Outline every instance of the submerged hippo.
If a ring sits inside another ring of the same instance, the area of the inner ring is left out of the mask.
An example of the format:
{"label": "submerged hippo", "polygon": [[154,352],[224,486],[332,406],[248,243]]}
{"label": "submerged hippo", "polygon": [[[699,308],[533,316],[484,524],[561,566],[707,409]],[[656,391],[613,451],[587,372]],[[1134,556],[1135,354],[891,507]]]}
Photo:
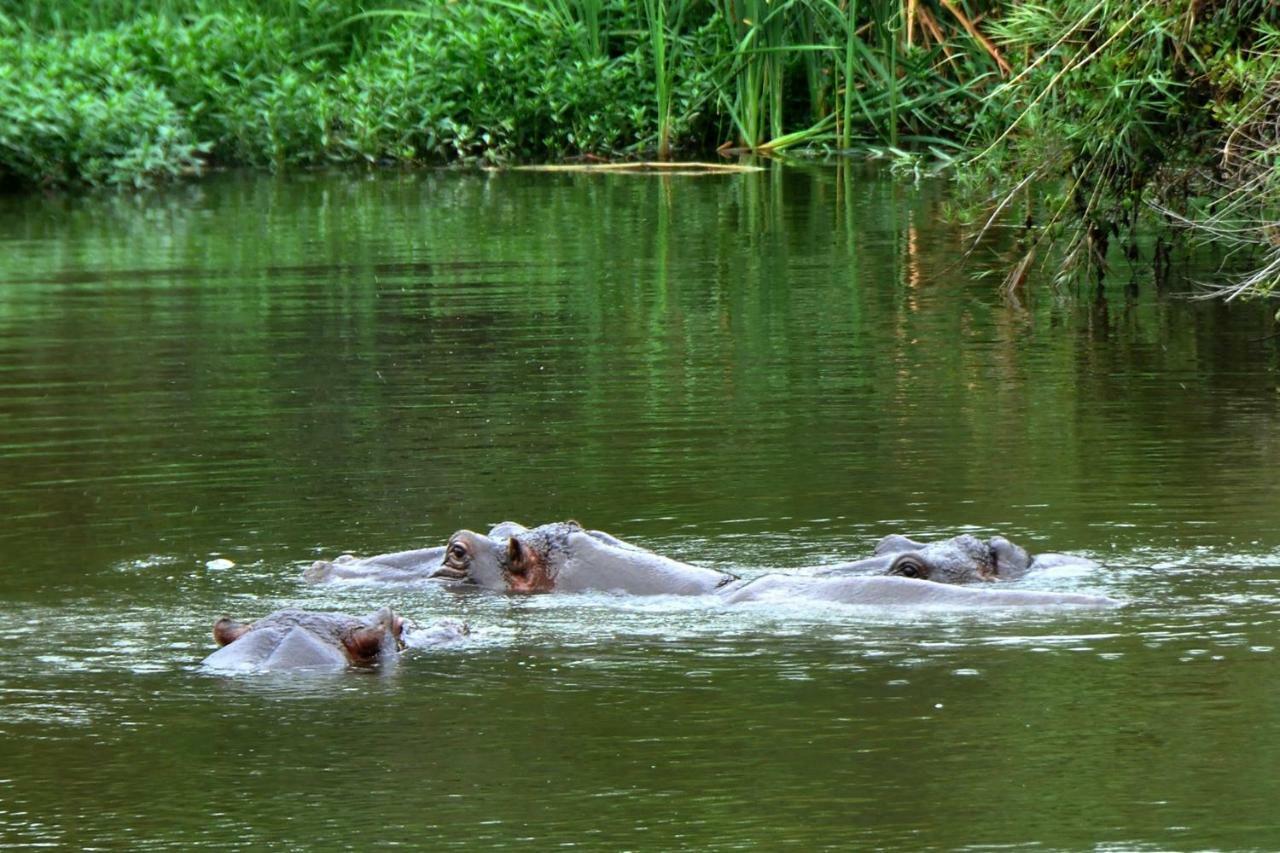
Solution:
{"label": "submerged hippo", "polygon": [[[445,546],[435,546],[427,548],[397,552],[360,559],[348,554],[341,555],[332,561],[316,561],[303,573],[304,580],[311,583],[320,583],[338,580],[364,580],[394,583],[410,583],[429,579],[439,571],[445,552]],[[492,527],[488,535],[504,541],[508,537],[526,531],[526,527],[516,522],[504,521]]]}
{"label": "submerged hippo", "polygon": [[807,573],[819,576],[862,574],[884,574],[947,583],[1016,580],[1032,570],[1070,565],[1098,567],[1086,558],[1062,554],[1043,554],[1033,557],[1024,549],[1001,536],[992,537],[984,541],[970,534],[963,534],[939,542],[931,543],[918,542],[901,535],[890,535],[878,542],[871,558],[837,565],[812,567]]}
{"label": "submerged hippo", "polygon": [[586,530],[575,521],[546,524],[502,538],[461,529],[451,537],[436,576],[464,580],[491,589],[519,592],[606,590],[642,594],[702,594],[739,578],[729,574],[681,563],[624,542],[606,534]]}
{"label": "submerged hippo", "polygon": [[[351,555],[342,555],[331,561],[316,561],[303,573],[304,580],[310,583],[321,583],[333,581],[370,581],[388,583],[412,583],[433,579],[463,579],[461,574],[441,571],[447,546],[436,546],[428,548],[398,552],[358,559]],[[529,530],[524,525],[511,521],[504,521],[491,528],[485,537],[504,545],[510,537],[522,534]],[[584,533],[602,542],[631,551],[648,553],[645,549],[622,541],[604,532],[595,530],[583,530]]]}
{"label": "submerged hippo", "polygon": [[520,593],[600,591],[646,595],[663,594],[686,595],[713,594],[731,602],[784,598],[800,598],[859,604],[974,605],[980,606],[1115,605],[1115,600],[1100,596],[1005,590],[987,591],[953,586],[926,579],[905,577],[905,562],[894,576],[860,576],[843,572],[823,576],[774,573],[749,581],[732,574],[682,563],[587,531],[575,522],[561,522],[524,530],[505,539],[461,529],[450,538],[438,576],[465,580],[491,590]]}
{"label": "submerged hippo", "polygon": [[212,635],[221,648],[205,658],[204,665],[217,669],[246,670],[271,670],[313,668],[340,669],[350,665],[367,666],[393,662],[403,645],[404,620],[385,607],[362,618],[331,612],[310,612],[293,609],[279,610],[251,623],[240,623],[224,616],[215,623]]}

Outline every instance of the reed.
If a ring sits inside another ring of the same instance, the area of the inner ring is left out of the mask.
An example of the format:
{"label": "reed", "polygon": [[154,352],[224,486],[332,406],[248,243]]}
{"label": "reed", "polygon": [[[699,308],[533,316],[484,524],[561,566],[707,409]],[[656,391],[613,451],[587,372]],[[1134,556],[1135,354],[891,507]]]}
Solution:
{"label": "reed", "polygon": [[787,45],[788,13],[796,2],[770,2],[766,0],[723,0],[718,12],[726,30],[728,44],[727,61],[727,81],[718,86],[721,103],[736,127],[739,147],[754,151],[765,147],[769,136],[780,136],[785,132],[784,98],[786,78],[786,52],[796,49]]}
{"label": "reed", "polygon": [[657,155],[660,160],[670,159],[671,151],[671,134],[673,77],[677,55],[674,50],[669,50],[673,45],[673,32],[668,25],[668,0],[644,0],[643,7],[648,28],[649,44],[652,56],[653,76],[657,122]]}

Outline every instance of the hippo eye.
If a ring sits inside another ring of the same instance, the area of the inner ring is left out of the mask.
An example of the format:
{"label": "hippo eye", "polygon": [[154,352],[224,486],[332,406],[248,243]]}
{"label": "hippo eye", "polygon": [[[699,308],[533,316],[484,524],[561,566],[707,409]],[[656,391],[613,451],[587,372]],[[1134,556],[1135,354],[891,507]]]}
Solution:
{"label": "hippo eye", "polygon": [[889,570],[890,574],[911,578],[922,579],[927,578],[928,572],[922,561],[912,556],[902,556],[895,561]]}
{"label": "hippo eye", "polygon": [[454,542],[449,548],[448,553],[451,558],[460,561],[466,559],[467,555],[467,549],[460,543]]}

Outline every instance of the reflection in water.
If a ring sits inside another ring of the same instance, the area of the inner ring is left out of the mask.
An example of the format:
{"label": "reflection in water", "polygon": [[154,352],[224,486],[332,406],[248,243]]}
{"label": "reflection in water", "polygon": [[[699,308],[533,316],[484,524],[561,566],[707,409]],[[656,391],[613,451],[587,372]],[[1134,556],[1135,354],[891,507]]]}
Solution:
{"label": "reflection in water", "polygon": [[[962,235],[944,220],[945,183],[900,184],[858,166],[700,178],[456,173],[215,180],[154,195],[9,200],[0,210],[0,471],[1,529],[0,840],[80,846],[374,843],[682,848],[818,846],[1270,847],[1278,592],[1276,343],[1266,308],[1185,302],[1146,287],[1069,297],[1028,289],[1009,302],[994,284],[1008,270],[1009,245],[991,277],[972,280],[957,267]],[[303,586],[300,571],[315,557],[410,548],[510,517],[533,523],[571,516],[687,561],[752,573],[862,555],[884,534],[1002,533],[1037,550],[1083,551],[1106,569],[1040,574],[1027,587],[1115,594],[1131,604],[1107,613],[933,613],[600,596],[513,599],[424,587]],[[228,679],[200,669],[218,614],[259,615],[287,606],[362,612],[388,604],[418,620],[465,618],[475,631],[460,647],[411,650],[395,671],[322,678],[267,675]]]}

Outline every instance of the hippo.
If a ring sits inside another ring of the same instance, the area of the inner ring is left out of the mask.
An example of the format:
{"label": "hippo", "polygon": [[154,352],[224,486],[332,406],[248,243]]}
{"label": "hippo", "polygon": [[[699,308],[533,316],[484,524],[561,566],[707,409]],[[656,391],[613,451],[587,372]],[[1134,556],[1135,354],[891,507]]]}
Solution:
{"label": "hippo", "polygon": [[[441,580],[462,579],[462,574],[441,571],[447,546],[435,546],[427,548],[397,552],[360,559],[348,554],[339,556],[332,561],[316,561],[302,574],[307,583],[322,583],[334,581],[372,581],[382,583],[410,584],[431,579]],[[509,538],[526,532],[528,528],[515,521],[503,521],[488,530],[487,537],[505,544]],[[583,530],[587,535],[614,547],[630,551],[648,553],[644,548],[623,541],[605,532],[596,530]]]}
{"label": "hippo", "polygon": [[224,616],[213,626],[213,637],[220,647],[202,662],[212,669],[234,670],[339,669],[351,666],[368,666],[393,663],[403,646],[404,621],[387,606],[362,618],[334,612],[311,612],[294,609],[281,609],[251,623],[241,623]]}
{"label": "hippo", "polygon": [[705,594],[739,578],[735,575],[678,562],[606,535],[585,529],[576,521],[549,523],[502,539],[461,529],[450,538],[437,576],[464,580],[486,588],[517,592],[583,591],[590,590],[615,591],[641,595],[664,594]]}
{"label": "hippo", "polygon": [[884,537],[876,546],[870,558],[842,564],[810,567],[805,573],[820,576],[863,574],[883,574],[948,583],[986,582],[1016,580],[1033,570],[1071,565],[1097,568],[1097,564],[1086,558],[1063,554],[1043,554],[1033,557],[1024,549],[999,535],[983,541],[970,534],[964,534],[934,543],[919,542],[902,535],[895,534]]}
{"label": "hippo", "polygon": [[[876,546],[871,557],[842,563],[810,566],[795,570],[800,574],[815,576],[865,575],[882,574],[954,584],[962,583],[1018,580],[1030,571],[1052,568],[1098,568],[1098,564],[1086,558],[1068,554],[1044,553],[1032,557],[1026,550],[999,535],[983,541],[968,533],[931,543],[919,542],[897,533],[884,537]],[[347,554],[330,561],[316,561],[304,574],[304,579],[312,583],[342,580],[365,580],[386,583],[415,583],[429,579],[444,580],[464,579],[459,570],[441,571],[441,564],[446,561],[446,545],[357,559]],[[607,545],[627,551],[648,554],[653,552],[598,530],[589,530],[577,525],[581,532]],[[528,528],[516,522],[505,521],[488,530],[487,538],[504,543],[510,538],[527,532]]]}
{"label": "hippo", "polygon": [[[471,583],[488,589],[512,593],[584,592],[592,591],[638,595],[715,595],[730,603],[791,598],[874,605],[1048,606],[1057,605],[1112,606],[1119,602],[1103,596],[1010,590],[984,591],[906,575],[905,563],[892,575],[861,576],[841,571],[824,576],[772,573],[748,581],[729,573],[682,563],[624,543],[616,544],[585,530],[575,521],[546,524],[502,539],[461,529],[450,538],[438,575]],[[904,558],[902,553],[889,559],[889,554],[880,555],[887,571]],[[919,554],[928,549],[912,548],[908,553]],[[966,542],[957,551],[974,547]],[[924,565],[931,558],[916,558]]]}
{"label": "hippo", "polygon": [[[397,552],[360,559],[348,554],[341,555],[332,561],[316,561],[303,573],[304,580],[310,583],[320,583],[341,580],[365,580],[394,583],[411,583],[428,579],[437,573],[444,558],[445,546],[434,546],[427,548]],[[492,528],[488,535],[502,540],[527,530],[525,526],[513,521],[503,521]]]}

